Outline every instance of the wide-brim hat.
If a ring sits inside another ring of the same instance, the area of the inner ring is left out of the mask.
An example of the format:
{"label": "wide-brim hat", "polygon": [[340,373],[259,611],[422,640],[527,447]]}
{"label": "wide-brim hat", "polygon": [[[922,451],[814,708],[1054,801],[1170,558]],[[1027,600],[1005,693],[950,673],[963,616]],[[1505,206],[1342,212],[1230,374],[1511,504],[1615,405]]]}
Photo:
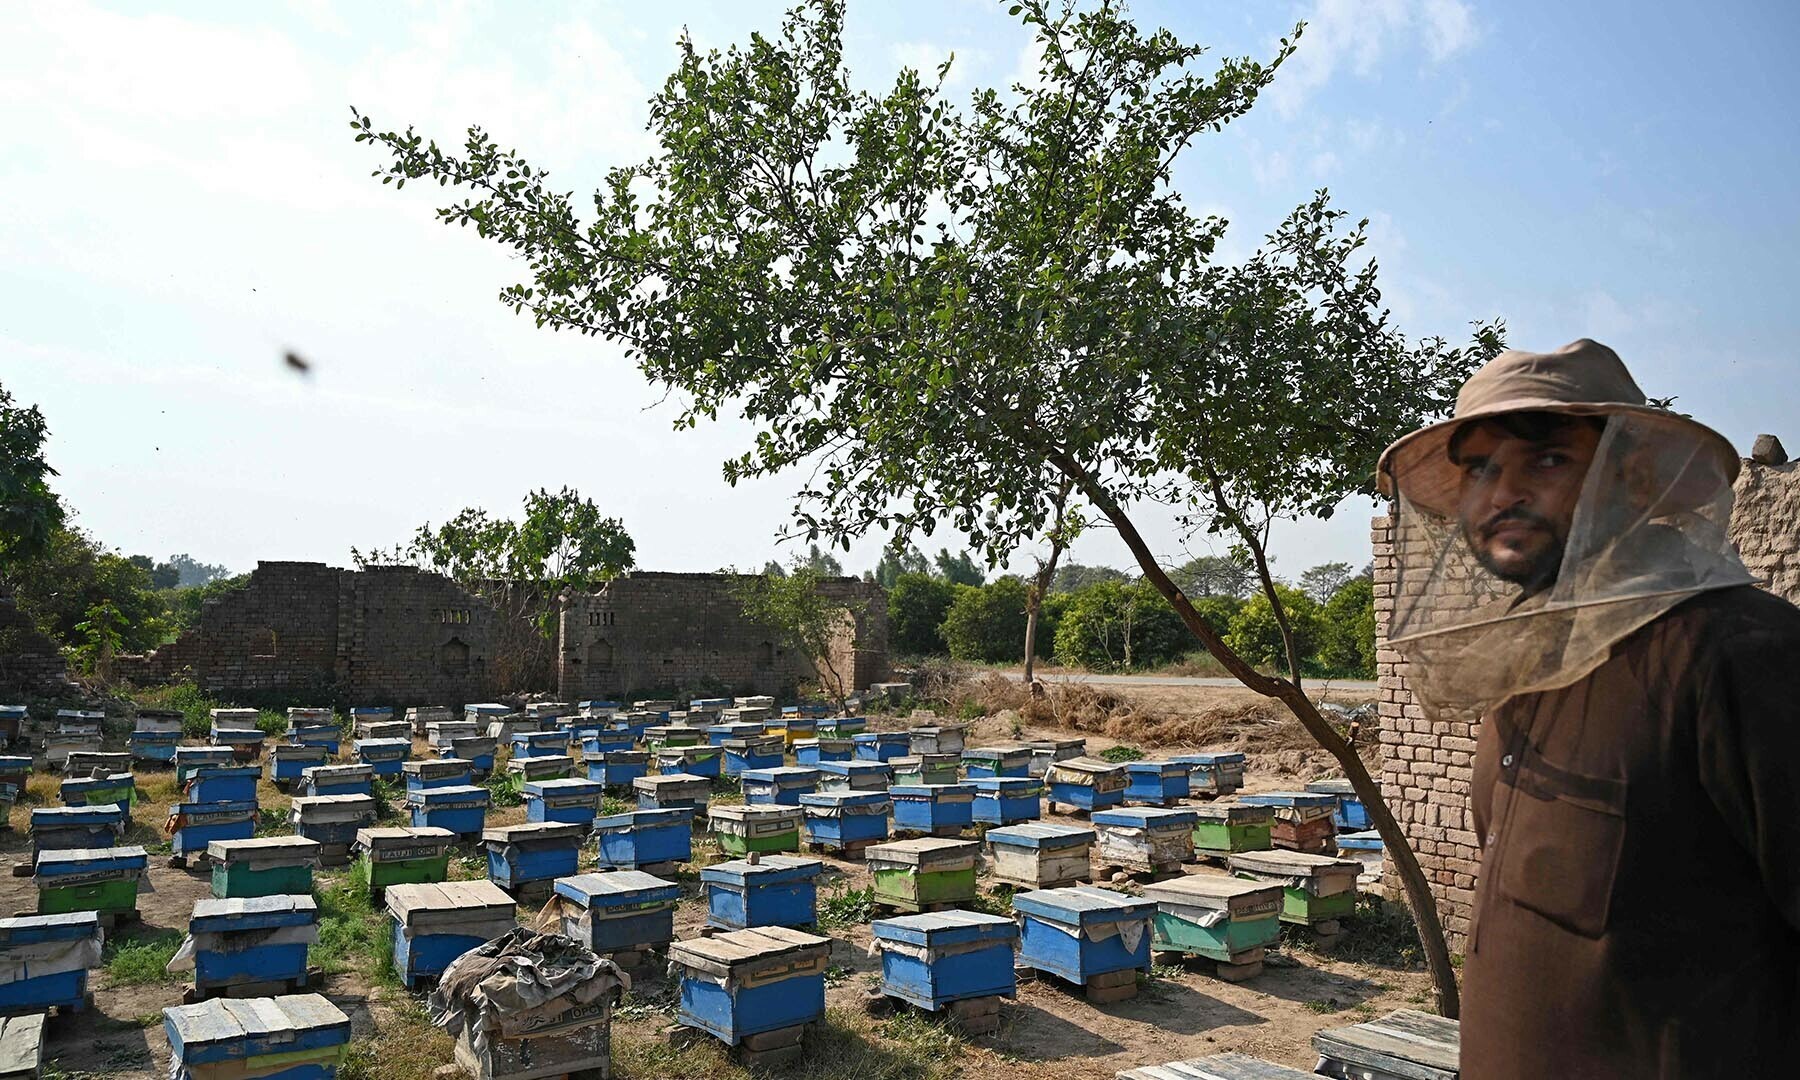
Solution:
{"label": "wide-brim hat", "polygon": [[1726,486],[1736,479],[1741,463],[1730,441],[1713,429],[1690,418],[1650,403],[1613,349],[1585,337],[1547,354],[1507,349],[1475,373],[1461,388],[1452,417],[1404,436],[1388,447],[1379,458],[1377,481],[1382,494],[1392,498],[1401,489],[1409,502],[1431,514],[1454,516],[1461,488],[1461,468],[1449,456],[1449,445],[1457,430],[1471,421],[1513,413],[1534,412],[1603,417],[1625,414],[1696,445],[1696,455],[1678,476],[1669,478],[1671,501],[1688,507],[1701,505],[1717,495],[1721,475]]}

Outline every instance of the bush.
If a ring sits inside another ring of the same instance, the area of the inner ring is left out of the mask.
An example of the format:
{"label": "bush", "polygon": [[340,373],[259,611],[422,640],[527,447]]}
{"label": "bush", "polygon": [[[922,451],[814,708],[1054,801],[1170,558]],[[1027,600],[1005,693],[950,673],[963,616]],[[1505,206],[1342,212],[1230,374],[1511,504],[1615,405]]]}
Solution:
{"label": "bush", "polygon": [[1193,643],[1191,635],[1167,601],[1149,585],[1103,581],[1086,587],[1068,597],[1056,630],[1055,655],[1061,664],[1093,670],[1133,670],[1162,665],[1178,658]]}
{"label": "bush", "polygon": [[[1241,656],[1254,665],[1286,671],[1289,663],[1273,608],[1265,594],[1259,593],[1246,602],[1232,619],[1226,637],[1226,643]],[[1276,590],[1286,612],[1294,640],[1295,650],[1304,668],[1314,655],[1319,641],[1320,618],[1318,605],[1300,589],[1278,584]]]}
{"label": "bush", "polygon": [[1375,670],[1375,624],[1373,584],[1368,577],[1357,577],[1340,586],[1323,607],[1320,614],[1320,641],[1317,662],[1326,673],[1366,678],[1372,677]]}
{"label": "bush", "polygon": [[943,655],[948,651],[940,629],[955,597],[957,587],[948,581],[925,574],[901,574],[888,594],[889,642],[894,653],[903,656],[922,656]]}
{"label": "bush", "polygon": [[1022,657],[1025,626],[1026,586],[1017,576],[1006,576],[984,586],[955,586],[955,595],[942,624],[942,636],[952,657],[961,660],[992,663],[1019,661]]}

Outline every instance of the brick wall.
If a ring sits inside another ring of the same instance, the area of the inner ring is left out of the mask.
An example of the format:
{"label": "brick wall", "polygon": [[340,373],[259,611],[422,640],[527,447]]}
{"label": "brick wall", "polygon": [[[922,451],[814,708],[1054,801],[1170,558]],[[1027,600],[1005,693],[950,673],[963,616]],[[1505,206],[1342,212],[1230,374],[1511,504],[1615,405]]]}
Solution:
{"label": "brick wall", "polygon": [[[1384,764],[1381,779],[1383,794],[1413,845],[1436,894],[1452,948],[1460,948],[1468,927],[1479,856],[1468,807],[1478,716],[1451,716],[1428,723],[1407,686],[1407,664],[1387,644],[1387,629],[1399,583],[1408,577],[1397,564],[1393,520],[1385,515],[1372,521],[1381,729]],[[1738,482],[1730,534],[1747,566],[1777,594],[1800,603],[1800,464],[1766,465],[1746,460]],[[1398,884],[1390,881],[1390,895],[1397,895]]]}
{"label": "brick wall", "polygon": [[65,660],[53,641],[39,632],[29,616],[18,610],[10,590],[0,591],[0,691],[32,695],[59,696],[73,689]]}

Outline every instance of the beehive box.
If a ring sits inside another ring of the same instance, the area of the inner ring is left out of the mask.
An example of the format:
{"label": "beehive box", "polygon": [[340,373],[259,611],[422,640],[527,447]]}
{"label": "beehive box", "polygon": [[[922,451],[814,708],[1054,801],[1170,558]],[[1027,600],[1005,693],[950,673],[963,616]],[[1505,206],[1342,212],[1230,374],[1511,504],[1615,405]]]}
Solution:
{"label": "beehive box", "polygon": [[130,808],[136,800],[135,779],[130,772],[102,776],[66,778],[60,782],[60,795],[65,805],[81,807],[90,806],[116,806],[124,812],[128,823],[130,819]]}
{"label": "beehive box", "polygon": [[252,765],[200,765],[190,774],[183,785],[183,795],[187,802],[232,802],[253,801],[257,799],[257,784],[261,774],[259,769]]}
{"label": "beehive box", "polygon": [[562,933],[604,956],[664,948],[674,938],[673,913],[680,896],[679,884],[642,872],[620,869],[612,872],[579,874],[556,879],[553,893]]}
{"label": "beehive box", "polygon": [[1055,888],[1091,880],[1090,852],[1096,837],[1091,828],[1041,823],[1029,823],[986,830],[985,841],[991,870],[996,880],[1035,889]]}
{"label": "beehive box", "polygon": [[966,723],[915,727],[908,732],[909,750],[912,755],[950,754],[958,756],[965,747],[965,735],[968,727]]}
{"label": "beehive box", "polygon": [[1190,785],[1190,768],[1184,763],[1173,761],[1134,761],[1125,764],[1127,779],[1125,803],[1165,807],[1175,805],[1188,797]]}
{"label": "beehive box", "polygon": [[886,791],[891,783],[891,767],[887,764],[874,761],[853,760],[837,762],[821,762],[816,766],[820,773],[820,790],[825,792],[840,791]]}
{"label": "beehive box", "polygon": [[820,718],[815,725],[816,735],[821,738],[851,738],[865,731],[867,723],[866,717],[852,717]]}
{"label": "beehive box", "polygon": [[529,782],[522,787],[528,822],[560,822],[591,826],[599,816],[604,790],[603,785],[598,782],[581,778],[562,778],[550,780]]}
{"label": "beehive box", "polygon": [[145,708],[139,709],[134,720],[134,731],[149,733],[181,733],[185,722],[185,714],[178,710]]}
{"label": "beehive box", "polygon": [[1274,812],[1270,832],[1273,847],[1318,854],[1331,854],[1335,852],[1334,841],[1336,829],[1332,819],[1338,802],[1333,795],[1302,792],[1274,792],[1239,796],[1238,801],[1243,804],[1270,806]]}
{"label": "beehive box", "polygon": [[968,780],[966,785],[973,789],[972,816],[974,821],[1003,826],[1040,819],[1042,810],[1043,782],[1027,777],[985,777]]}
{"label": "beehive box", "polygon": [[469,762],[472,777],[478,779],[487,777],[494,769],[497,740],[484,734],[472,734],[452,737],[448,745],[438,748],[440,759],[461,759]]}
{"label": "beehive box", "polygon": [[706,728],[707,740],[710,745],[723,748],[727,741],[754,738],[764,735],[764,724],[756,722],[736,722],[712,725]]}
{"label": "beehive box", "polygon": [[635,779],[648,775],[647,753],[642,751],[615,750],[602,753],[584,753],[584,763],[588,778],[601,784],[608,790],[630,790]]}
{"label": "beehive box", "polygon": [[1032,752],[1029,747],[1022,746],[994,746],[965,749],[961,754],[965,775],[969,778],[999,777],[1028,778]]}
{"label": "beehive box", "polygon": [[516,902],[492,880],[393,885],[385,891],[384,906],[393,920],[394,966],[403,984],[410,990],[437,977],[460,955],[510,930],[515,924]]}
{"label": "beehive box", "polygon": [[246,898],[208,898],[195,902],[188,929],[188,937],[175,959],[192,961],[196,992],[203,997],[242,985],[284,984],[270,988],[283,991],[297,988],[307,980],[308,947],[318,941],[318,910],[312,896],[284,894]]}
{"label": "beehive box", "polygon": [[12,786],[16,791],[22,791],[25,787],[29,776],[34,770],[34,759],[28,755],[0,755],[0,785]]}
{"label": "beehive box", "polygon": [[264,1080],[329,1080],[334,1077],[352,1034],[349,1018],[322,995],[308,994],[259,998],[220,998],[164,1009],[165,1031],[172,1054],[170,1080],[243,1080],[252,1076]]}
{"label": "beehive box", "polygon": [[221,898],[241,898],[288,894],[310,894],[313,889],[313,873],[319,862],[320,844],[302,836],[275,836],[275,837],[216,840],[208,844],[206,851],[211,867],[211,888],[213,896]]}
{"label": "beehive box", "polygon": [[483,725],[469,720],[446,720],[429,723],[426,730],[428,743],[435,748],[441,749],[451,747],[456,739],[471,737],[487,737]]}
{"label": "beehive box", "polygon": [[780,767],[785,759],[785,743],[779,735],[760,735],[751,737],[726,739],[720,748],[723,754],[722,774],[726,776],[737,776],[746,771]]}
{"label": "beehive box", "polygon": [[887,763],[895,758],[907,755],[910,750],[910,736],[905,732],[876,732],[852,735],[856,761]]}
{"label": "beehive box", "polygon": [[1174,756],[1171,760],[1190,765],[1190,794],[1196,796],[1219,797],[1233,794],[1243,786],[1246,756],[1241,752],[1214,752]]}
{"label": "beehive box", "polygon": [[375,741],[399,739],[410,743],[413,733],[411,724],[403,720],[368,720],[360,719],[356,722],[355,733],[358,741]]}
{"label": "beehive box", "polygon": [[130,772],[130,755],[126,752],[110,752],[94,750],[71,751],[65,762],[65,769],[69,774],[81,778]]}
{"label": "beehive box", "polygon": [[322,847],[322,859],[346,856],[358,830],[375,824],[378,808],[372,795],[331,795],[327,796],[297,797],[291,801],[290,818],[294,825],[296,834],[318,841]]}
{"label": "beehive box", "polygon": [[1080,985],[1120,971],[1148,970],[1150,966],[1150,923],[1156,902],[1093,886],[1077,886],[1015,894],[1013,908],[1022,917],[1018,963]]}
{"label": "beehive box", "polygon": [[803,795],[815,792],[818,788],[820,773],[815,767],[785,766],[770,769],[748,770],[740,774],[741,787],[746,803],[752,805],[778,805],[799,806]]}
{"label": "beehive box", "polygon": [[584,731],[580,740],[580,745],[584,762],[613,753],[634,752],[636,748],[636,739],[628,731],[604,730],[597,729]]}
{"label": "beehive box", "polygon": [[734,855],[753,853],[798,852],[801,811],[799,807],[732,805],[712,807],[709,812],[709,825],[723,853]]}
{"label": "beehive box", "polygon": [[468,786],[471,781],[472,763],[466,759],[458,758],[406,760],[402,762],[402,771],[405,777],[408,792],[439,787],[453,787]]}
{"label": "beehive box", "polygon": [[434,827],[446,829],[462,839],[480,834],[485,827],[485,816],[491,800],[491,793],[484,787],[465,784],[460,785],[408,790],[405,798],[412,827]]}
{"label": "beehive box", "polygon": [[100,734],[51,731],[45,733],[40,740],[44,751],[46,766],[54,771],[63,769],[71,752],[99,751],[103,748]]}
{"label": "beehive box", "polygon": [[812,1024],[824,1018],[824,973],[829,961],[830,939],[784,927],[761,927],[676,942],[670,948],[671,963],[681,979],[677,1022],[709,1033],[733,1046],[749,1036]]}
{"label": "beehive box", "polygon": [[708,925],[728,929],[768,926],[802,927],[816,924],[816,878],[824,867],[820,860],[767,854],[754,863],[744,860],[729,861],[704,868],[700,874],[708,905]]}
{"label": "beehive box", "polygon": [[165,829],[171,836],[171,853],[178,856],[208,851],[213,842],[249,839],[254,836],[259,805],[253,801],[181,803],[172,807]]}
{"label": "beehive box", "polygon": [[107,915],[136,912],[139,885],[147,873],[148,857],[144,849],[137,846],[116,846],[105,848],[50,850],[40,852],[34,864],[38,914],[57,914],[86,911]]}
{"label": "beehive box", "polygon": [[892,759],[889,763],[893,771],[893,783],[910,786],[956,784],[960,779],[960,756],[956,753],[935,753],[911,754]]}
{"label": "beehive box", "polygon": [[464,704],[463,715],[466,720],[480,724],[490,723],[495,719],[508,716],[513,712],[510,706],[502,703],[491,702]]}
{"label": "beehive box", "polygon": [[886,792],[820,792],[801,795],[803,839],[808,843],[833,851],[854,851],[871,844],[886,840],[889,834],[890,800]]}
{"label": "beehive box", "polygon": [[197,746],[178,746],[174,752],[174,760],[177,783],[185,785],[199,768],[225,766],[234,759],[229,747]]}
{"label": "beehive box", "polygon": [[356,740],[353,744],[353,752],[359,762],[372,768],[375,775],[383,777],[399,777],[404,775],[403,764],[411,752],[412,744],[410,739],[402,737],[371,737]]}
{"label": "beehive box", "polygon": [[487,855],[489,879],[505,888],[514,889],[575,874],[578,868],[579,850],[588,830],[588,826],[554,822],[537,822],[484,829],[480,842]]}
{"label": "beehive box", "polygon": [[92,807],[37,807],[30,810],[29,836],[33,861],[46,850],[110,848],[125,831],[125,815],[117,806]]}
{"label": "beehive box", "polygon": [[379,890],[395,884],[440,882],[447,879],[450,852],[457,835],[441,827],[370,827],[358,830],[354,843],[358,861],[363,867],[371,890]]}
{"label": "beehive box", "polygon": [[875,901],[902,910],[915,912],[967,903],[974,898],[979,845],[973,841],[933,838],[920,838],[870,846],[863,855],[872,875]]}
{"label": "beehive box", "polygon": [[1402,1008],[1375,1020],[1316,1032],[1311,1041],[1320,1059],[1315,1073],[1341,1080],[1458,1080],[1460,1073],[1460,1029],[1457,1020]]}
{"label": "beehive box", "polygon": [[1234,852],[1268,850],[1272,847],[1270,833],[1274,812],[1272,807],[1232,803],[1211,802],[1191,807],[1196,816],[1193,838],[1196,851],[1211,854],[1228,854]]}
{"label": "beehive box", "polygon": [[365,764],[313,766],[303,770],[301,787],[305,794],[312,796],[335,795],[372,795],[375,772],[373,766]]}
{"label": "beehive box", "polygon": [[132,761],[157,764],[171,764],[182,734],[178,731],[149,731],[139,730],[131,733],[128,739],[129,755]]}
{"label": "beehive box", "polygon": [[89,971],[100,964],[104,934],[97,914],[91,910],[66,913],[0,918],[0,970],[6,977],[0,981],[0,1013],[11,1015],[43,1011],[53,1007],[74,1012],[87,1007],[87,984]]}
{"label": "beehive box", "polygon": [[1385,860],[1385,845],[1377,830],[1366,830],[1359,832],[1339,834],[1336,840],[1339,857],[1357,861],[1361,867],[1358,878],[1358,885],[1365,888],[1379,883],[1383,876]]}
{"label": "beehive box", "polygon": [[893,827],[896,832],[921,833],[944,836],[955,836],[972,825],[975,789],[967,784],[916,786],[895,785],[888,788],[893,814]]}
{"label": "beehive box", "polygon": [[647,749],[653,753],[664,748],[674,748],[699,745],[707,742],[702,731],[682,725],[674,725],[665,724],[646,727],[643,732],[642,739]]}
{"label": "beehive box", "polygon": [[565,755],[547,755],[529,758],[512,758],[507,763],[507,775],[517,776],[524,782],[530,782],[565,778],[573,775],[574,768],[573,759]]}
{"label": "beehive box", "polygon": [[0,705],[0,750],[9,749],[20,741],[22,725],[28,714],[28,707],[24,705]]}
{"label": "beehive box", "polygon": [[1279,916],[1283,897],[1278,886],[1217,874],[1194,874],[1144,886],[1144,897],[1157,903],[1152,925],[1154,949],[1204,956],[1226,964],[1247,965],[1261,961],[1264,948],[1279,941]]}
{"label": "beehive box", "polygon": [[233,760],[241,763],[254,762],[262,753],[266,738],[265,734],[258,728],[232,728],[216,727],[210,732],[209,741],[216,746],[228,747],[231,751]]}
{"label": "beehive box", "polygon": [[1049,803],[1092,812],[1122,805],[1128,780],[1123,767],[1093,758],[1078,757],[1053,762],[1046,771]]}
{"label": "beehive box", "polygon": [[1083,738],[1049,740],[1035,740],[1025,743],[1032,753],[1030,774],[1041,779],[1046,778],[1050,766],[1056,762],[1085,756],[1087,741]]}
{"label": "beehive box", "polygon": [[568,756],[570,748],[569,738],[566,732],[560,730],[550,731],[514,731],[509,741],[511,754],[515,758],[547,756]]}
{"label": "beehive box", "polygon": [[[410,707],[405,710],[404,718],[415,736],[429,736],[431,726],[435,724],[464,722],[456,720],[455,715],[449,707],[440,705]],[[433,745],[437,745],[435,740],[430,740]]]}
{"label": "beehive box", "polygon": [[816,718],[800,715],[784,715],[765,724],[765,733],[770,734],[778,734],[782,737],[785,748],[791,748],[800,740],[815,737],[817,728]]}
{"label": "beehive box", "polygon": [[697,816],[704,814],[710,797],[711,781],[704,777],[685,774],[664,774],[636,778],[632,783],[640,809],[686,809]]}
{"label": "beehive box", "polygon": [[854,755],[854,743],[850,738],[820,737],[800,740],[794,744],[794,752],[797,763],[804,766],[815,766],[827,762],[843,762],[852,760]]}
{"label": "beehive box", "polygon": [[659,773],[695,775],[715,779],[720,776],[722,759],[725,752],[723,748],[707,745],[694,745],[690,746],[664,747],[653,752]]}
{"label": "beehive box", "polygon": [[599,844],[599,866],[631,870],[689,861],[692,857],[692,813],[688,808],[641,810],[599,818],[595,826]]}
{"label": "beehive box", "polygon": [[1097,835],[1096,855],[1101,863],[1149,873],[1164,873],[1178,870],[1181,864],[1194,858],[1193,828],[1197,819],[1192,810],[1143,807],[1113,808],[1093,814],[1092,819]]}
{"label": "beehive box", "polygon": [[1245,852],[1229,856],[1228,867],[1237,876],[1283,886],[1282,921],[1310,927],[1333,921],[1354,913],[1359,863],[1349,860],[1279,849],[1263,852]]}
{"label": "beehive box", "polygon": [[1019,931],[1011,918],[964,911],[946,911],[879,920],[870,923],[876,947],[881,951],[882,993],[934,1012],[953,1002],[991,996],[1011,996],[1015,993],[1014,950]]}
{"label": "beehive box", "polygon": [[1356,793],[1348,778],[1335,778],[1306,783],[1305,788],[1306,793],[1331,795],[1336,801],[1333,817],[1335,828],[1342,832],[1356,832],[1370,830],[1372,823],[1367,808]]}

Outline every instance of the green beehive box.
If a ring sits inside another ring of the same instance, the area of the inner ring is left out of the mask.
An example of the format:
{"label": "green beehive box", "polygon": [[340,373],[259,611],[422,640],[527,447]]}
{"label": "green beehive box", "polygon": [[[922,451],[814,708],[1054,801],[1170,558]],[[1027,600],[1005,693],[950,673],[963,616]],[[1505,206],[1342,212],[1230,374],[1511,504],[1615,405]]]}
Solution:
{"label": "green beehive box", "polygon": [[215,898],[247,898],[277,895],[307,895],[313,891],[313,873],[320,856],[320,843],[302,836],[292,835],[250,839],[213,841],[206,848],[208,860],[212,865],[211,886]]}
{"label": "green beehive box", "polygon": [[1283,885],[1283,900],[1280,918],[1283,922],[1310,926],[1354,914],[1356,899],[1356,880],[1361,866],[1357,861],[1280,849],[1261,852],[1248,852],[1231,855],[1228,861],[1229,869],[1239,877]]}
{"label": "green beehive box", "polygon": [[1262,949],[1279,940],[1279,914],[1284,900],[1280,886],[1217,874],[1193,874],[1145,886],[1144,897],[1158,903],[1152,922],[1153,948],[1203,956],[1225,963],[1240,964],[1262,959]]}
{"label": "green beehive box", "polygon": [[919,838],[871,846],[865,850],[865,859],[874,880],[874,901],[905,911],[917,912],[971,902],[975,897],[978,842],[937,838]]}
{"label": "green beehive box", "polygon": [[38,895],[37,914],[43,915],[90,911],[104,914],[135,911],[140,882],[147,871],[148,858],[144,848],[135,846],[98,849],[65,849],[40,852],[35,865]]}
{"label": "green beehive box", "polygon": [[710,826],[723,852],[740,856],[755,852],[765,853],[798,852],[802,808],[798,806],[750,805],[713,806],[708,813]]}
{"label": "green beehive box", "polygon": [[447,881],[450,851],[456,837],[450,830],[437,827],[373,827],[358,830],[355,840],[358,863],[365,868],[371,891],[396,884],[434,883]]}
{"label": "green beehive box", "polygon": [[1197,852],[1223,854],[1270,850],[1272,846],[1271,832],[1273,807],[1213,802],[1186,807],[1199,817],[1193,828],[1193,841]]}

